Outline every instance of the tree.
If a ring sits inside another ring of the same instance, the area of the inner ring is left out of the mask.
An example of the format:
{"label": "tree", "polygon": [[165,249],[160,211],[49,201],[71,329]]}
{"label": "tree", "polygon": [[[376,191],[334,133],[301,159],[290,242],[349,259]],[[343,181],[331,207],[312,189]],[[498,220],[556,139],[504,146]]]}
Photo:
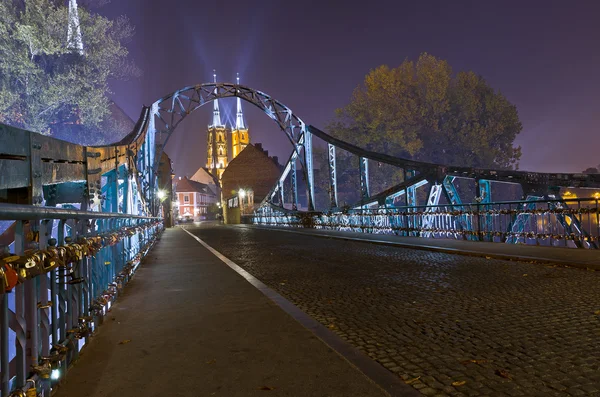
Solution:
{"label": "tree", "polygon": [[416,64],[407,60],[396,68],[381,66],[371,71],[360,86],[354,90],[350,103],[337,111],[335,120],[328,125],[328,130],[335,136],[372,151],[385,153],[390,155],[441,164],[504,169],[518,168],[518,161],[521,155],[521,149],[512,145],[522,128],[516,109],[501,93],[493,90],[482,77],[472,72],[461,72],[454,74],[447,62],[424,52],[419,58]]}
{"label": "tree", "polygon": [[217,219],[217,214],[221,214],[222,212],[221,207],[216,203],[210,203],[207,209],[207,219]]}
{"label": "tree", "polygon": [[[63,0],[3,0],[0,4],[0,122],[45,134],[68,130],[74,130],[88,134],[97,133],[99,126],[106,126],[110,105],[108,80],[113,79],[125,79],[139,74],[137,67],[127,59],[128,51],[125,45],[133,35],[133,29],[125,17],[110,20],[80,6],[79,12],[80,26],[84,44],[84,55],[79,54],[67,47],[68,10]],[[90,5],[102,5],[102,0],[91,1]]]}
{"label": "tree", "polygon": [[583,171],[584,174],[595,174],[600,172],[600,165],[597,167],[590,167]]}

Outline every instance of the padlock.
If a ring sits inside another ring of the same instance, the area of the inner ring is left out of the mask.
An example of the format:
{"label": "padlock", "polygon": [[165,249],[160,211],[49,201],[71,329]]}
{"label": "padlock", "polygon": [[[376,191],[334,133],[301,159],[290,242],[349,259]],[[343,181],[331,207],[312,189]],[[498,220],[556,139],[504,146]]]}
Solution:
{"label": "padlock", "polygon": [[38,393],[37,392],[36,384],[35,380],[31,379],[28,379],[27,382],[31,382],[33,386],[26,391],[26,397],[37,397]]}
{"label": "padlock", "polygon": [[59,249],[56,247],[49,247],[45,252],[44,271],[49,272],[58,267],[64,266],[65,265],[62,257],[61,257]]}
{"label": "padlock", "polygon": [[19,283],[19,277],[17,272],[13,268],[10,264],[4,263],[2,259],[0,259],[0,286],[2,289],[0,293],[11,292],[14,287]]}
{"label": "padlock", "polygon": [[32,370],[42,379],[49,379],[51,375],[52,368],[48,359],[44,359],[40,364],[36,366],[32,366]]}

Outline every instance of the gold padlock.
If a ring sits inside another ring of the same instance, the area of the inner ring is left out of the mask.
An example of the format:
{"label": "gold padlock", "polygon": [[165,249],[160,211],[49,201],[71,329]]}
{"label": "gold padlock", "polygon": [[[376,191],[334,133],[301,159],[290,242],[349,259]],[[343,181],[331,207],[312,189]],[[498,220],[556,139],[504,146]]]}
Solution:
{"label": "gold padlock", "polygon": [[34,387],[27,389],[26,393],[26,397],[37,397],[37,390],[35,382],[33,379],[29,379],[28,382],[30,382],[34,385],[32,386]]}

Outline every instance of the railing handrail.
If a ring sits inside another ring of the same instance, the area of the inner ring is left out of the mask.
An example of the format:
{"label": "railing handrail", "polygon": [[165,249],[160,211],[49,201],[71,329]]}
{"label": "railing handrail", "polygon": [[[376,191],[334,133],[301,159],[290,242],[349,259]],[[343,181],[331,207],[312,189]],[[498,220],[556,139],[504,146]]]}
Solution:
{"label": "railing handrail", "polygon": [[133,219],[156,220],[163,218],[157,217],[152,217],[118,213],[97,212],[72,209],[26,205],[10,204],[0,203],[0,220],[34,220],[57,219],[124,219],[122,218]]}
{"label": "railing handrail", "polygon": [[[398,211],[414,209],[440,208],[445,207],[483,207],[488,206],[511,205],[543,204],[558,203],[569,205],[574,204],[589,203],[598,205],[600,203],[600,199],[596,198],[574,198],[572,199],[553,199],[531,200],[512,201],[484,202],[476,202],[456,204],[446,203],[448,204],[427,205],[405,206],[380,206],[376,208],[351,208],[346,211],[351,212],[365,212],[388,211],[393,210]],[[336,211],[322,211],[325,212],[343,212],[339,209]]]}

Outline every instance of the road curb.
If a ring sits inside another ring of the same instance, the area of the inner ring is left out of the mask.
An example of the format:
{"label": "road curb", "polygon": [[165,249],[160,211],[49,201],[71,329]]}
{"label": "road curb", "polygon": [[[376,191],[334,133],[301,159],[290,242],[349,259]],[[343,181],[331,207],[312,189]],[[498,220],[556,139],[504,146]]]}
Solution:
{"label": "road curb", "polygon": [[300,234],[317,237],[327,238],[380,245],[428,251],[475,257],[480,257],[488,259],[496,259],[531,263],[546,264],[578,268],[588,270],[600,271],[600,264],[593,264],[582,262],[575,262],[559,260],[548,258],[492,253],[488,253],[477,251],[463,250],[452,248],[427,245],[413,244],[409,243],[367,239],[356,237],[329,235],[331,234],[324,234],[285,228],[251,225],[242,225],[245,227],[275,231],[279,231]]}

